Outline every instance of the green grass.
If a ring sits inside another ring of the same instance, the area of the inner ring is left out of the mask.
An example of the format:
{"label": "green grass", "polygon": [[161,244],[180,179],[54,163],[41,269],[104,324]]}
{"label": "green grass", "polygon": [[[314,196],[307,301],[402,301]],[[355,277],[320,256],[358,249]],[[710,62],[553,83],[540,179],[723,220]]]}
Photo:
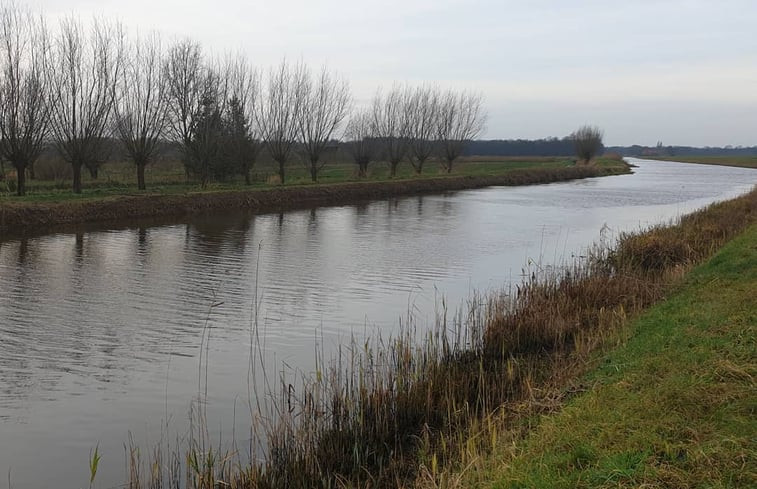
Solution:
{"label": "green grass", "polygon": [[666,301],[651,309],[632,325],[633,336],[624,346],[608,354],[600,366],[585,379],[592,388],[569,403],[559,414],[545,416],[511,459],[501,453],[486,467],[495,488],[657,487],[757,487],[757,393],[755,382],[757,375],[757,306],[757,225],[752,225],[745,233],[727,245],[711,260],[688,275],[684,284]]}
{"label": "green grass", "polygon": [[715,165],[740,167],[749,168],[757,168],[757,156],[654,156],[652,157],[643,157],[646,159],[680,162]]}
{"label": "green grass", "polygon": [[[226,182],[212,182],[203,190],[198,183],[187,179],[179,162],[161,162],[146,168],[147,191],[139,191],[136,186],[136,172],[134,166],[127,162],[115,162],[104,165],[97,180],[92,179],[85,170],[83,177],[83,192],[79,195],[71,193],[71,181],[65,179],[27,180],[27,195],[22,197],[15,196],[13,178],[0,183],[0,202],[36,202],[45,203],[88,200],[99,200],[104,198],[131,195],[174,195],[201,192],[218,192],[274,188],[281,186],[269,184],[269,177],[276,175],[277,169],[271,162],[257,165],[253,170],[253,185],[246,186],[241,178]],[[416,175],[408,163],[400,164],[395,180],[457,176],[489,176],[505,174],[514,170],[538,168],[562,168],[574,165],[571,159],[562,157],[538,158],[527,158],[475,157],[458,161],[450,174],[445,173],[435,161],[427,162],[422,175]],[[381,163],[371,163],[368,178],[362,180],[357,177],[355,165],[346,162],[327,164],[320,173],[318,184],[335,184],[347,182],[388,181],[389,177],[388,165]],[[306,169],[301,164],[289,164],[286,169],[286,187],[314,185]],[[596,164],[601,167],[623,169],[624,165],[620,160],[609,158],[599,158]]]}

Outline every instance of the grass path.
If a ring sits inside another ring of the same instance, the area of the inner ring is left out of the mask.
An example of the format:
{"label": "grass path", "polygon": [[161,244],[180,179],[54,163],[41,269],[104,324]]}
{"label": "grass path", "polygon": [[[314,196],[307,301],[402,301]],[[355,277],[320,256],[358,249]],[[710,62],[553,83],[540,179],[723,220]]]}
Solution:
{"label": "grass path", "polygon": [[746,232],[723,248],[716,256],[690,273],[681,287],[666,301],[652,308],[633,324],[633,335],[627,344],[607,354],[600,366],[588,376],[589,390],[570,401],[559,414],[545,416],[512,457],[501,451],[492,455],[491,462],[485,465],[487,474],[477,474],[476,480],[488,479],[495,488],[566,488],[633,487],[712,488],[757,487],[757,292],[757,225],[752,225]]}

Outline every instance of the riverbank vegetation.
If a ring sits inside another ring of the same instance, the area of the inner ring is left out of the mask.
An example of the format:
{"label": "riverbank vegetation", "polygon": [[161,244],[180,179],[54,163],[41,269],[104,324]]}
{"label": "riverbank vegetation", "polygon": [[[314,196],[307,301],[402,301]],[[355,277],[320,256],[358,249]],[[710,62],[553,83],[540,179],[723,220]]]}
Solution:
{"label": "riverbank vegetation", "polygon": [[[399,338],[390,341],[379,338],[346,346],[331,361],[320,357],[314,374],[268,381],[269,391],[250,407],[254,437],[251,464],[234,449],[210,448],[200,429],[185,448],[155,455],[174,462],[162,465],[151,459],[132,464],[130,486],[173,487],[387,487],[410,486],[454,487],[487,453],[520,452],[523,438],[540,425],[541,415],[558,411],[570,397],[592,388],[583,375],[597,364],[597,351],[622,344],[633,334],[627,323],[644,309],[675,292],[692,266],[710,257],[722,245],[757,222],[757,194],[757,189],[743,197],[685,216],[676,224],[620,236],[616,246],[593,249],[587,256],[561,268],[530,266],[522,283],[499,293],[471,298],[467,308],[454,314],[441,302],[435,327],[430,330],[410,320]],[[678,369],[678,356],[662,359],[653,353],[662,348],[714,359],[719,368],[674,391],[681,398],[651,398],[663,403],[653,409],[675,413],[690,400],[703,407],[697,396],[714,399],[721,385],[708,386],[722,377],[747,381],[752,377],[733,360],[707,356],[709,345],[696,338],[676,346],[669,345],[671,326],[652,321],[648,339],[629,347],[663,363],[638,363],[649,366],[640,380],[649,383],[659,374],[665,383],[667,373]],[[648,452],[603,452],[604,448],[592,446],[614,433],[606,423],[616,418],[614,404],[621,410],[628,408],[623,399],[604,397],[606,417],[600,423],[576,429],[581,437],[563,458],[554,459],[559,474],[571,467],[602,465],[612,477],[626,484],[623,470],[658,456],[661,465],[702,460],[676,444],[653,443]],[[715,282],[724,286],[749,263],[727,254],[712,262],[727,275],[711,275],[704,296],[690,296],[683,304],[713,296]],[[605,370],[624,370],[634,355],[620,352]],[[751,317],[745,309],[745,316],[738,315],[741,339]],[[731,444],[714,434],[709,438],[714,446]],[[718,306],[696,301],[698,307],[715,312]],[[728,350],[726,338],[709,340]],[[702,312],[698,320],[704,326],[710,312]],[[678,433],[691,440],[706,434]],[[716,334],[721,323],[712,330],[701,332],[704,336]],[[634,437],[617,443],[637,443]],[[186,472],[176,469],[186,460]],[[754,254],[750,243],[745,251]]]}
{"label": "riverbank vegetation", "polygon": [[[204,190],[192,177],[186,175],[181,161],[175,158],[159,160],[146,169],[145,176],[150,188],[139,192],[137,177],[130,162],[124,161],[106,163],[100,167],[98,179],[94,179],[89,174],[82,175],[82,194],[72,194],[69,189],[71,174],[69,168],[51,159],[44,159],[39,162],[35,180],[27,182],[27,195],[21,197],[13,195],[13,182],[0,182],[0,205],[14,203],[52,202],[102,198],[107,196],[198,193],[255,190],[324,184],[382,182],[391,180],[389,163],[381,161],[373,163],[364,176],[360,176],[356,167],[345,153],[341,151],[332,156],[331,162],[321,170],[318,182],[312,182],[307,168],[303,165],[287,165],[288,180],[284,185],[280,184],[277,177],[277,164],[266,154],[262,152],[259,162],[250,174],[250,185],[246,183],[242,175],[215,182],[209,182]],[[452,176],[480,177],[500,175],[516,170],[543,170],[569,168],[575,165],[571,157],[463,157],[449,174],[438,159],[428,160],[423,175],[417,175],[410,165],[400,165],[393,180],[425,179]],[[595,159],[597,168],[622,172],[626,169],[626,164],[617,156],[610,155]]]}
{"label": "riverbank vegetation", "polygon": [[558,414],[533,419],[538,426],[517,447],[499,442],[493,452],[475,463],[466,474],[457,474],[465,487],[532,488],[649,487],[689,488],[694,487],[753,488],[757,471],[757,449],[753,435],[757,430],[754,414],[755,388],[755,327],[754,292],[757,288],[757,226],[752,225],[749,230],[722,249],[711,261],[693,271],[671,297],[642,316],[630,326],[628,344],[591,359],[596,368],[573,385],[587,390],[567,403]]}
{"label": "riverbank vegetation", "polygon": [[652,156],[644,158],[655,160],[670,161],[703,164],[740,167],[749,168],[757,168],[757,156]]}
{"label": "riverbank vegetation", "polygon": [[340,205],[374,199],[477,188],[494,185],[520,185],[546,183],[582,178],[629,173],[629,167],[621,159],[600,157],[592,166],[577,165],[567,158],[496,159],[488,158],[465,158],[449,174],[437,160],[427,162],[427,171],[421,176],[402,166],[394,178],[390,178],[388,167],[376,164],[366,178],[355,177],[352,163],[344,162],[325,168],[319,183],[312,183],[304,167],[290,176],[290,182],[285,185],[267,183],[269,178],[276,175],[276,167],[261,165],[253,185],[246,185],[243,180],[212,184],[202,189],[195,183],[189,182],[178,163],[160,165],[161,171],[154,178],[164,183],[153,185],[146,191],[138,191],[128,164],[105,165],[101,172],[110,182],[105,184],[83,177],[82,194],[73,194],[54,181],[36,181],[27,196],[0,198],[0,230],[7,234],[45,230],[62,225],[142,218],[175,218],[193,214],[226,211],[230,209],[272,212],[323,205]]}

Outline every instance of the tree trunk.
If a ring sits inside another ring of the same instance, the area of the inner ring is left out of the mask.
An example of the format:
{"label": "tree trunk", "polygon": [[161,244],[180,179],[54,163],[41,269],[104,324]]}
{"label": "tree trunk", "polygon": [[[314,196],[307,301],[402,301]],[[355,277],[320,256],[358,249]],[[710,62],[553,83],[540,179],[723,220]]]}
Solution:
{"label": "tree trunk", "polygon": [[249,186],[252,182],[251,181],[250,168],[248,167],[247,166],[244,170],[245,185]]}
{"label": "tree trunk", "polygon": [[72,163],[73,175],[73,192],[77,194],[82,194],[82,174],[81,176],[82,164],[80,163]]}
{"label": "tree trunk", "polygon": [[399,163],[399,161],[394,161],[390,162],[390,178],[394,178],[396,175],[397,168]]}
{"label": "tree trunk", "polygon": [[17,196],[24,196],[26,188],[26,165],[15,165],[17,172]]}
{"label": "tree trunk", "polygon": [[33,162],[28,165],[29,177],[31,180],[35,180],[36,178],[35,171],[35,167],[34,162]]}
{"label": "tree trunk", "polygon": [[146,163],[142,161],[137,163],[137,170],[138,190],[146,190],[145,175],[145,171]]}
{"label": "tree trunk", "polygon": [[367,174],[367,165],[368,164],[360,162],[362,163],[359,163],[359,168],[358,177],[361,178],[366,178]]}
{"label": "tree trunk", "polygon": [[279,170],[280,184],[283,185],[285,181],[285,170],[284,163],[283,159],[278,161],[279,165]]}
{"label": "tree trunk", "polygon": [[91,177],[96,180],[98,177],[98,173],[99,167],[96,165],[91,165],[93,166],[88,166],[88,169]]}
{"label": "tree trunk", "polygon": [[417,164],[418,165],[414,165],[415,173],[418,175],[422,174],[423,164],[424,166],[424,161],[420,160],[419,160]]}
{"label": "tree trunk", "polygon": [[317,166],[317,160],[311,160],[310,164],[310,168],[311,178],[313,182],[317,182],[318,167]]}
{"label": "tree trunk", "polygon": [[447,174],[451,173],[453,164],[453,160],[451,159],[447,159],[446,170]]}

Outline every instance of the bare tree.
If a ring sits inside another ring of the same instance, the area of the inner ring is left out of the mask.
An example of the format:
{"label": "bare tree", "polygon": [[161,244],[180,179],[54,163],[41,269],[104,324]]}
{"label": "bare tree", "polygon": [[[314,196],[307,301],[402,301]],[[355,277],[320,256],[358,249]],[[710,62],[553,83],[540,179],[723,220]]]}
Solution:
{"label": "bare tree", "polygon": [[192,119],[199,110],[202,92],[203,64],[201,49],[198,43],[188,40],[183,40],[173,45],[168,52],[165,62],[165,70],[167,78],[168,90],[169,129],[174,141],[184,146],[189,143],[191,136]]}
{"label": "bare tree", "polygon": [[165,67],[162,58],[160,37],[153,35],[143,39],[137,39],[127,48],[124,65],[123,74],[119,81],[115,104],[115,119],[116,133],[137,169],[138,188],[143,191],[146,187],[145,178],[145,168],[153,158],[157,151],[168,122],[167,83]]}
{"label": "bare tree", "polygon": [[390,164],[390,176],[395,178],[398,165],[408,152],[408,133],[410,120],[408,108],[408,100],[411,94],[407,87],[396,86],[384,97],[380,92],[374,97],[373,108],[374,125],[386,157]]}
{"label": "bare tree", "polygon": [[199,45],[192,41],[185,40],[177,43],[169,50],[165,66],[168,83],[169,117],[169,127],[173,140],[179,144],[182,150],[183,162],[188,175],[199,177],[202,187],[206,186],[212,174],[214,162],[218,159],[221,146],[222,117],[226,101],[228,78],[226,70],[217,65],[213,66],[204,60]]}
{"label": "bare tree", "polygon": [[261,101],[256,119],[261,131],[261,136],[272,157],[278,164],[281,183],[285,183],[285,165],[298,136],[300,128],[298,122],[300,111],[302,106],[307,70],[303,64],[299,64],[293,67],[283,60],[279,67],[269,72],[265,98]]}
{"label": "bare tree", "polygon": [[574,144],[577,157],[585,164],[589,164],[594,157],[600,152],[603,146],[602,140],[603,136],[602,130],[595,126],[585,125],[576,130],[571,136]]}
{"label": "bare tree", "polygon": [[260,101],[260,74],[258,70],[250,66],[244,57],[240,56],[230,63],[229,76],[229,100],[227,105],[225,154],[230,161],[244,175],[246,186],[251,184],[250,172],[262,148],[262,142],[260,138],[260,131],[255,117]]}
{"label": "bare tree", "polygon": [[467,143],[482,133],[485,127],[487,116],[482,103],[482,96],[477,93],[465,92],[459,93],[450,90],[441,97],[437,122],[437,137],[439,142],[443,165],[448,174],[452,171],[453,163],[462,153]]}
{"label": "bare tree", "polygon": [[25,195],[26,185],[26,172],[43,151],[48,129],[50,103],[47,80],[44,74],[44,63],[49,47],[46,27],[42,19],[34,16],[27,10],[10,3],[3,5],[0,15],[0,158],[5,159],[17,170],[17,192],[19,196]]}
{"label": "bare tree", "polygon": [[410,155],[410,161],[417,174],[422,173],[424,163],[431,157],[435,151],[439,112],[439,91],[431,87],[418,87],[413,91],[408,100],[408,140]]}
{"label": "bare tree", "polygon": [[97,165],[104,160],[105,140],[110,134],[115,89],[120,73],[122,60],[123,36],[120,26],[95,21],[88,36],[78,21],[70,18],[62,21],[47,67],[52,94],[51,133],[56,147],[61,156],[72,165],[73,173],[73,191],[78,194],[82,192],[81,172],[82,166],[87,166],[95,174]]}
{"label": "bare tree", "polygon": [[300,140],[312,181],[316,182],[319,171],[323,168],[324,163],[320,161],[324,151],[329,143],[334,132],[347,116],[351,102],[351,96],[348,83],[332,74],[324,66],[317,80],[313,83],[310,76],[309,70],[305,70],[301,88],[302,89],[301,108],[298,119],[299,133]]}
{"label": "bare tree", "polygon": [[370,110],[361,110],[354,113],[347,124],[344,135],[345,143],[347,150],[351,155],[353,159],[358,166],[358,176],[362,178],[366,177],[368,165],[376,155],[378,148],[376,133],[375,123],[372,111]]}

